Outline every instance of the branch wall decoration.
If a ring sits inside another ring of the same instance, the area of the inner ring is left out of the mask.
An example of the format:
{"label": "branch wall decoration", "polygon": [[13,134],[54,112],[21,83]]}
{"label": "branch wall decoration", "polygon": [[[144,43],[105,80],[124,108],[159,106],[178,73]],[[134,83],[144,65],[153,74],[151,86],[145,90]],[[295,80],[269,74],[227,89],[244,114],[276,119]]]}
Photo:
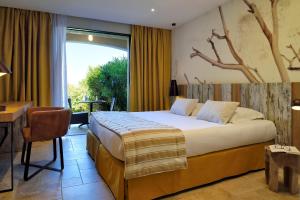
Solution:
{"label": "branch wall decoration", "polygon": [[277,10],[278,2],[280,0],[269,0],[271,4],[272,20],[273,27],[273,31],[272,33],[266,24],[261,14],[256,5],[257,4],[251,3],[247,0],[243,0],[248,7],[249,8],[248,12],[252,13],[255,17],[260,27],[268,41],[270,45],[272,53],[273,56],[277,67],[281,77],[282,82],[289,82],[289,77],[282,57],[279,49],[278,38],[279,34],[278,33],[278,8]]}
{"label": "branch wall decoration", "polygon": [[[255,68],[247,66],[234,47],[227,28],[223,13],[222,8],[223,7],[219,6],[219,12],[221,19],[224,32],[224,35],[217,34],[215,30],[212,30],[211,36],[207,39],[207,42],[211,44],[211,47],[217,59],[216,60],[211,58],[195,48],[193,48],[193,53],[189,56],[192,58],[196,56],[198,56],[210,63],[214,66],[224,69],[238,70],[242,72],[246,77],[249,81],[253,83],[264,82],[264,81],[259,73],[257,68]],[[225,40],[230,51],[230,52],[237,63],[225,63],[222,61],[220,56],[215,46],[214,42],[214,38],[218,39],[219,40]],[[255,72],[256,76],[252,73]]]}
{"label": "branch wall decoration", "polygon": [[[266,40],[269,47],[265,47],[266,50],[270,52],[275,65],[274,68],[278,71],[281,82],[290,82],[288,71],[293,71],[300,70],[300,49],[297,51],[294,44],[287,44],[285,48],[280,48],[279,41],[279,20],[281,16],[278,7],[278,3],[285,0],[261,0],[268,2],[268,7],[263,10],[256,5],[259,1],[251,0],[240,0],[246,9],[245,10],[246,14],[248,10],[249,15],[258,26],[259,27],[254,27],[258,34]],[[214,66],[226,70],[237,70],[243,73],[250,83],[262,83],[266,82],[260,72],[264,69],[257,63],[249,65],[246,60],[241,54],[240,49],[234,46],[233,38],[235,39],[230,32],[226,23],[225,17],[221,6],[219,6],[218,10],[222,25],[223,31],[224,33],[220,34],[214,29],[212,29],[211,34],[208,38],[207,41],[211,49],[212,55],[205,54],[203,51],[198,48],[192,47],[192,53],[190,54],[190,58],[199,57]],[[230,55],[234,58],[235,63],[225,62],[221,58],[225,56],[219,53],[216,43],[221,40],[224,40],[229,50]],[[287,47],[290,53],[287,54],[281,53],[285,51]],[[270,19],[265,16],[266,11],[270,15]],[[269,23],[265,22],[267,18],[271,22]],[[251,52],[252,54],[256,54],[258,52]],[[259,65],[259,68],[254,65]]]}
{"label": "branch wall decoration", "polygon": [[294,66],[294,62],[297,61],[298,61],[298,64],[300,65],[300,47],[298,51],[298,53],[295,49],[292,44],[288,45],[287,48],[291,50],[293,54],[293,57],[291,58],[289,58],[283,54],[280,55],[288,62],[289,65],[288,68],[290,70],[300,70],[300,66],[296,66]]}

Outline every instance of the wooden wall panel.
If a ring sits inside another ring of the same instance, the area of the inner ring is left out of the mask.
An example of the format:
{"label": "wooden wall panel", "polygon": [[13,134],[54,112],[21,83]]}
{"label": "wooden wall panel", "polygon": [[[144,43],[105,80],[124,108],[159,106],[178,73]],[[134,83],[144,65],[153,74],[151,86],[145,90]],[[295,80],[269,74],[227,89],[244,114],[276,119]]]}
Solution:
{"label": "wooden wall panel", "polygon": [[189,85],[187,88],[187,98],[191,98],[189,99],[193,98],[193,89],[192,85]]}
{"label": "wooden wall panel", "polygon": [[249,84],[249,107],[260,112],[261,112],[267,116],[268,108],[268,85],[266,84]]}
{"label": "wooden wall panel", "polygon": [[239,84],[232,84],[231,88],[231,92],[232,98],[231,96],[232,101],[239,102],[241,101],[241,94],[240,89],[241,91],[241,85]]}
{"label": "wooden wall panel", "polygon": [[241,106],[244,107],[251,108],[261,112],[266,115],[268,111],[267,102],[268,104],[268,99],[267,95],[268,85],[266,84],[241,84],[240,97]]}
{"label": "wooden wall panel", "polygon": [[178,88],[179,96],[187,98],[187,85],[178,85]]}
{"label": "wooden wall panel", "polygon": [[200,99],[201,97],[201,90],[200,85],[194,84],[193,86],[192,84],[193,95],[192,93],[192,98],[195,99]]}
{"label": "wooden wall panel", "polygon": [[241,84],[240,87],[240,106],[243,107],[247,107],[251,106],[249,105],[249,101],[248,101],[250,97],[249,90],[249,84]]}
{"label": "wooden wall panel", "polygon": [[232,92],[231,91],[232,89],[231,84],[223,84],[221,85],[221,89],[222,99],[220,100],[225,101],[231,101],[232,97],[231,96]]}
{"label": "wooden wall panel", "polygon": [[269,84],[268,85],[268,111],[267,118],[275,123],[277,129],[277,133],[281,141],[291,144],[291,84],[289,83],[271,83]]}
{"label": "wooden wall panel", "polygon": [[202,101],[203,103],[207,101],[208,100],[214,100],[214,84],[202,84],[202,99],[201,103]]}
{"label": "wooden wall panel", "polygon": [[221,101],[222,99],[222,91],[221,84],[215,84],[214,87],[214,100],[217,101]]}
{"label": "wooden wall panel", "polygon": [[[292,144],[298,148],[300,151],[300,111],[298,111],[292,110]],[[293,100],[298,99],[300,99],[300,84],[299,82],[297,83],[292,83],[292,98]]]}
{"label": "wooden wall panel", "polygon": [[[251,84],[244,83],[246,84],[200,84],[187,86],[186,90],[188,98],[198,98],[200,102],[205,102],[209,99],[212,100],[235,101],[240,102],[240,106],[254,109],[263,113],[266,117],[266,119],[273,121],[276,126],[279,137],[284,138],[285,142],[291,143],[293,137],[293,143],[300,145],[300,112],[296,114],[293,111],[293,119],[294,121],[298,120],[298,123],[294,122],[292,128],[292,113],[291,109],[292,89],[292,83],[273,83]],[[293,84],[293,98],[300,98],[300,83],[296,84]]]}

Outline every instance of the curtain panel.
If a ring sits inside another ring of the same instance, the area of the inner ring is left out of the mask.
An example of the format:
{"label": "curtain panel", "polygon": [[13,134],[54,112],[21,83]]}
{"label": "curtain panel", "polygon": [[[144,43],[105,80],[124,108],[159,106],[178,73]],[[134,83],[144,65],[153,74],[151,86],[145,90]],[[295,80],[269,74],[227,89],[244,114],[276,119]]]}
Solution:
{"label": "curtain panel", "polygon": [[51,90],[52,102],[52,106],[59,106],[68,107],[68,101],[67,82],[67,78],[66,55],[66,36],[67,32],[66,21],[66,17],[62,15],[52,14],[52,46],[51,53],[52,51],[51,62]]}
{"label": "curtain panel", "polygon": [[162,29],[133,25],[132,28],[131,39],[130,62],[130,111],[152,111],[169,109],[170,105],[169,90],[171,75],[171,31]]}
{"label": "curtain panel", "polygon": [[34,106],[46,106],[51,105],[50,78],[51,25],[51,15],[47,13],[0,7],[0,62],[2,62],[10,68],[13,73],[0,78],[0,102],[7,101],[33,101]]}

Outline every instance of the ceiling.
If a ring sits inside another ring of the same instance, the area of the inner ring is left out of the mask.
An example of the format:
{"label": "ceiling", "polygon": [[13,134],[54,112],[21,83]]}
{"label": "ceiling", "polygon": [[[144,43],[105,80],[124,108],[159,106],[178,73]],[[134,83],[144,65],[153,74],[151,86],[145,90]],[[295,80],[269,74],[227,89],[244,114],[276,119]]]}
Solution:
{"label": "ceiling", "polygon": [[[73,16],[124,23],[129,24],[134,24],[172,29],[171,23],[175,22],[178,26],[222,4],[227,0],[0,0],[0,6],[12,7],[25,9],[42,11]],[[153,7],[156,12],[150,12]]]}

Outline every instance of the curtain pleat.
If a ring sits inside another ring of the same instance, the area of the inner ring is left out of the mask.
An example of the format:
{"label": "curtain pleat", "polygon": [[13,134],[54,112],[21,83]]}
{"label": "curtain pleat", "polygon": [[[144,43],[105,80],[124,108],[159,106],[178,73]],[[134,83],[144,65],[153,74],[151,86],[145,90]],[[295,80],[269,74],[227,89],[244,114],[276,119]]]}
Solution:
{"label": "curtain pleat", "polygon": [[132,25],[130,61],[130,111],[149,111],[169,109],[170,105],[169,94],[169,88],[171,76],[171,31],[162,29]]}
{"label": "curtain pleat", "polygon": [[0,78],[0,102],[11,101],[32,101],[35,106],[46,106],[51,105],[50,80],[50,63],[51,21],[51,15],[47,13],[0,7],[0,62],[2,62],[11,69],[12,74],[4,76]]}

